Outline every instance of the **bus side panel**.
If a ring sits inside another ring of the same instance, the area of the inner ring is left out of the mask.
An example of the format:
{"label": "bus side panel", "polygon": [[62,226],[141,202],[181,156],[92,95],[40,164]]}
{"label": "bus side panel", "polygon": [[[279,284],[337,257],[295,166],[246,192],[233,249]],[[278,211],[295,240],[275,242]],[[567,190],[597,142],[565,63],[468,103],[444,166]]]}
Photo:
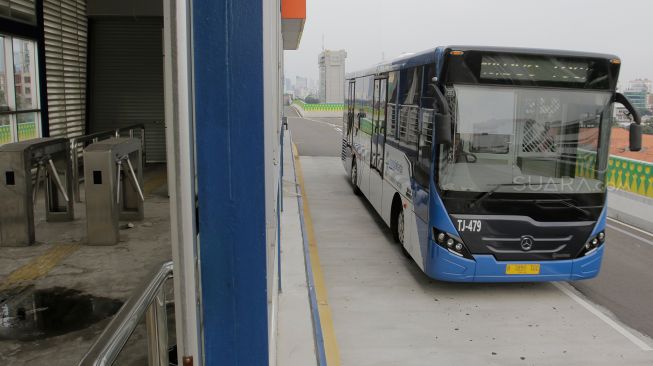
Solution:
{"label": "bus side panel", "polygon": [[391,215],[392,205],[394,197],[397,192],[396,188],[389,183],[385,178],[382,181],[383,188],[382,189],[382,206],[381,215],[384,221],[389,228],[391,224]]}
{"label": "bus side panel", "polygon": [[342,145],[342,160],[343,166],[348,177],[352,176],[351,175],[351,171],[353,154],[351,149],[346,140],[343,140]]}
{"label": "bus side panel", "polygon": [[421,233],[425,226],[423,221],[415,214],[413,203],[407,200],[405,201],[409,204],[404,209],[404,214],[406,218],[405,227],[406,225],[406,232],[410,234],[406,241],[406,249],[422,271],[424,271],[424,260],[423,258],[420,240],[423,235]]}
{"label": "bus side panel", "polygon": [[405,225],[405,248],[423,271],[424,265],[421,240],[423,236],[418,230],[425,231],[424,227],[428,225],[419,224],[420,219],[415,215],[413,203],[413,194],[410,173],[410,167],[407,156],[404,152],[399,149],[395,142],[388,141],[385,147],[385,166],[383,196],[383,216],[386,223],[390,224],[392,203],[395,193],[399,193],[404,207]]}
{"label": "bus side panel", "polygon": [[[428,257],[428,247],[431,228],[430,228],[428,212],[430,196],[429,191],[415,182],[413,186],[413,201],[416,223],[416,235],[417,233],[416,241],[420,259]],[[421,260],[417,262],[422,265],[421,268],[423,269],[425,265],[423,261]],[[416,257],[413,258],[417,261]]]}
{"label": "bus side panel", "polygon": [[369,185],[370,169],[370,164],[369,162],[371,149],[370,148],[370,142],[371,136],[359,130],[356,140],[359,147],[357,151],[357,164],[359,179],[359,187],[360,189],[368,200],[370,199],[370,189]]}
{"label": "bus side panel", "polygon": [[406,154],[397,148],[393,142],[386,142],[385,163],[385,167],[384,178],[396,191],[404,197],[407,197],[407,193],[411,193],[410,168]]}
{"label": "bus side panel", "polygon": [[341,159],[346,172],[348,176],[351,176],[352,158],[352,152],[350,144],[350,135],[353,131],[353,122],[349,120],[354,114],[354,94],[353,92],[355,83],[350,80],[345,80],[346,92],[345,107],[343,113],[342,139],[341,152]]}

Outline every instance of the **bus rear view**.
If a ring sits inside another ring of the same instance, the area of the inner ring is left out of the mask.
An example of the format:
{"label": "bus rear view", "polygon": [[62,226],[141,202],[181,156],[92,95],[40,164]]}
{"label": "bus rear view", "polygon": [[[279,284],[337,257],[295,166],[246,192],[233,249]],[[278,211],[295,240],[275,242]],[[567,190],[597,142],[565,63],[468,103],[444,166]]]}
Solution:
{"label": "bus rear view", "polygon": [[[394,231],[401,226],[400,242],[428,276],[446,281],[491,282],[579,280],[598,276],[605,245],[606,197],[606,176],[614,102],[623,103],[636,119],[631,129],[632,150],[638,149],[639,117],[633,107],[616,90],[620,61],[616,56],[556,51],[451,46],[434,50],[434,73],[422,72],[421,92],[419,106],[415,155],[406,144],[394,144],[381,125],[377,132],[385,132],[383,182],[381,187],[383,200],[395,200],[378,205],[381,213]],[[400,111],[406,106],[388,94],[387,121],[398,120],[399,140],[403,122],[410,131],[409,115]],[[410,189],[405,193],[397,186],[399,170],[414,176],[417,165],[428,165],[427,177],[409,177]],[[365,164],[365,153],[359,154],[355,148],[365,145],[366,134],[357,134],[350,139],[356,164]],[[387,67],[388,73],[399,72],[398,91],[405,90],[403,68],[411,62]],[[394,218],[397,196],[402,204],[400,218]],[[402,164],[412,165],[404,169],[392,169]],[[380,141],[372,132],[372,141]],[[357,168],[355,174],[366,171]]]}

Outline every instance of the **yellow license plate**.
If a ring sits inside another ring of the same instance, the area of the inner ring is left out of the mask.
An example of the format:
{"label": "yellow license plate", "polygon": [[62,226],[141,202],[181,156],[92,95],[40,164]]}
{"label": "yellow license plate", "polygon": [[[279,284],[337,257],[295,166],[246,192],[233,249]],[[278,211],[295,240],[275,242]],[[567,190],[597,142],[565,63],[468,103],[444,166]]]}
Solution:
{"label": "yellow license plate", "polygon": [[506,274],[511,275],[536,275],[540,273],[540,264],[508,264],[506,267]]}

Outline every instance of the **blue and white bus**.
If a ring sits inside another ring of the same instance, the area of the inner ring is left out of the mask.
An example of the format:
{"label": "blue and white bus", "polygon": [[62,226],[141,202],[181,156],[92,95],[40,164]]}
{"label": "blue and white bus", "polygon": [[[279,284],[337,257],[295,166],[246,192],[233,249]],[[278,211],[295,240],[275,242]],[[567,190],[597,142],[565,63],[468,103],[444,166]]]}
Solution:
{"label": "blue and white bus", "polygon": [[605,245],[606,197],[606,176],[613,104],[621,103],[632,116],[630,150],[639,150],[641,143],[640,116],[624,96],[615,91],[621,61],[617,56],[576,52],[510,48],[447,46],[407,56],[347,75],[345,83],[346,94],[342,148],[342,161],[356,192],[364,195],[390,228],[401,247],[429,277],[446,281],[493,282],[579,280],[598,276]]}

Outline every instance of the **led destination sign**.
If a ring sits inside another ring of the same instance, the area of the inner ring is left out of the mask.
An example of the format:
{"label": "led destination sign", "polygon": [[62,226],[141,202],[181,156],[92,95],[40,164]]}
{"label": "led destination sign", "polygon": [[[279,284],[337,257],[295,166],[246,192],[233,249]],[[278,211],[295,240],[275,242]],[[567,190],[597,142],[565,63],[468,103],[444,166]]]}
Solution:
{"label": "led destination sign", "polygon": [[568,60],[552,57],[537,57],[517,55],[483,55],[481,59],[480,78],[487,80],[507,80],[534,81],[579,83],[583,83],[587,82],[590,69],[588,61]]}

